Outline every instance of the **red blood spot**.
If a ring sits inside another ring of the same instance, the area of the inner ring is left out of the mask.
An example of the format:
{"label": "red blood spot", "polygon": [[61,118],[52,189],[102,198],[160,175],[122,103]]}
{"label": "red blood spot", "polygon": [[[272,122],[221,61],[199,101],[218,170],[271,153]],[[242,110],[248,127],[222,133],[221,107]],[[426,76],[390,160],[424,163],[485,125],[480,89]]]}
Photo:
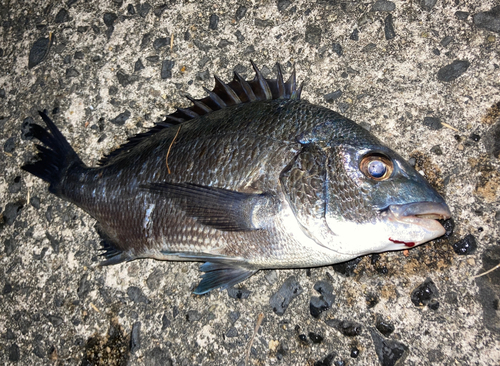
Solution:
{"label": "red blood spot", "polygon": [[389,238],[390,241],[398,244],[402,244],[406,245],[406,246],[411,248],[411,247],[415,246],[415,243],[413,242],[407,242],[396,240]]}

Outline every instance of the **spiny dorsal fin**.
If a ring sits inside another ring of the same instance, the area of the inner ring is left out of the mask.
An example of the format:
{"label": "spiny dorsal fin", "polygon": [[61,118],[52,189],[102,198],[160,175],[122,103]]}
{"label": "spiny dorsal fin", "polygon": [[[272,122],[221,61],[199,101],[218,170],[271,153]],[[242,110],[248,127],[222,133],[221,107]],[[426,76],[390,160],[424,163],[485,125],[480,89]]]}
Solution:
{"label": "spiny dorsal fin", "polygon": [[116,157],[133,148],[145,139],[164,129],[233,105],[265,100],[284,99],[300,99],[302,85],[297,88],[295,68],[287,81],[284,83],[281,67],[279,63],[276,65],[278,70],[276,79],[265,79],[262,74],[253,61],[250,61],[255,72],[255,76],[253,80],[247,81],[235,71],[233,81],[226,84],[218,77],[214,75],[215,83],[215,88],[211,91],[204,88],[208,95],[207,97],[200,99],[196,99],[186,96],[194,105],[187,108],[179,108],[173,113],[167,116],[165,120],[157,124],[147,132],[141,133],[131,138],[124,144],[104,157],[99,161],[99,165],[103,165],[109,163]]}

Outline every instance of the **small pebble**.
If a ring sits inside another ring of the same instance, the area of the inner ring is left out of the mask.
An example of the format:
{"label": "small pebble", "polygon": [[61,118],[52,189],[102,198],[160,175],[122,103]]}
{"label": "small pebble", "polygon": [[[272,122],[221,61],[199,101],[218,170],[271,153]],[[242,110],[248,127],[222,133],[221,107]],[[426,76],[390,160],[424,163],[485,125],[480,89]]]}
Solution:
{"label": "small pebble", "polygon": [[218,25],[219,19],[219,18],[216,14],[212,14],[210,17],[209,24],[209,28],[213,30],[216,30]]}
{"label": "small pebble", "polygon": [[453,248],[455,252],[459,255],[468,255],[472,254],[476,251],[477,247],[477,245],[475,237],[471,234],[469,234],[469,235],[453,244]]}
{"label": "small pebble", "polygon": [[394,340],[387,340],[382,337],[375,329],[370,329],[370,333],[374,344],[376,353],[380,362],[382,366],[388,366],[403,365],[405,360],[408,355],[409,351],[408,347],[402,343]]}
{"label": "small pebble", "polygon": [[294,276],[292,276],[285,280],[283,284],[277,292],[271,296],[269,302],[274,312],[278,315],[283,315],[291,302],[294,298],[298,296],[304,291]]}
{"label": "small pebble", "polygon": [[445,82],[450,82],[456,79],[466,72],[470,65],[470,62],[466,60],[456,60],[449,64],[440,68],[437,74],[438,80]]}
{"label": "small pebble", "polygon": [[411,299],[412,303],[416,306],[421,306],[428,305],[434,298],[438,296],[438,292],[437,288],[434,283],[431,279],[427,278],[426,280],[413,291],[411,295]]}
{"label": "small pebble", "polygon": [[130,340],[130,353],[135,353],[139,348],[140,350],[140,336],[141,322],[135,322],[132,327],[132,330]]}

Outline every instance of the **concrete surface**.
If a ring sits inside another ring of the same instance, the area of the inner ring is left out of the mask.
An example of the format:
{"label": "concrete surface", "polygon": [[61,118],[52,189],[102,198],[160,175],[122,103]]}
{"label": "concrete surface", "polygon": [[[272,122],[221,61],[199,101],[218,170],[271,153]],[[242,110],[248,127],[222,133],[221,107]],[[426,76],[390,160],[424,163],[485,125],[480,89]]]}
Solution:
{"label": "concrete surface", "polygon": [[[348,1],[151,1],[144,3],[116,0],[71,0],[64,2],[3,1],[0,7],[0,170],[0,212],[4,212],[0,226],[0,365],[243,365],[260,312],[264,317],[250,348],[248,365],[498,365],[500,361],[500,269],[478,278],[473,277],[500,263],[499,234],[499,161],[498,157],[500,84],[500,10],[486,13],[500,3],[492,0]],[[454,234],[406,252],[396,252],[362,258],[357,267],[262,271],[243,283],[241,289],[195,296],[190,293],[198,281],[198,264],[143,260],[107,268],[98,268],[99,240],[93,220],[79,209],[49,194],[45,183],[19,169],[36,151],[22,128],[31,120],[41,122],[35,111],[46,109],[79,154],[90,165],[130,137],[160,121],[177,106],[189,105],[182,95],[204,96],[203,87],[213,88],[213,73],[229,81],[235,68],[251,78],[250,58],[263,68],[264,76],[272,76],[275,62],[281,62],[287,75],[295,64],[299,81],[305,81],[304,99],[335,109],[368,128],[414,164],[445,196],[454,216]],[[269,300],[292,275],[299,293],[281,316],[274,312]],[[458,256],[452,245],[471,234],[475,241]],[[329,299],[331,307],[314,318],[310,310],[311,298],[314,306]],[[334,292],[321,294],[313,288],[318,283]],[[29,67],[29,55],[37,40],[36,47]]]}

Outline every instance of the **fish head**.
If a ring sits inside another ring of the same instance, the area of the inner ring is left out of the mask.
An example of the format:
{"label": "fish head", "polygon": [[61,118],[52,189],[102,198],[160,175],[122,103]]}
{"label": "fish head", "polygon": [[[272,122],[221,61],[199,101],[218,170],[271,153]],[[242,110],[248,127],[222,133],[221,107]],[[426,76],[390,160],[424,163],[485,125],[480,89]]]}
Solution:
{"label": "fish head", "polygon": [[367,139],[363,138],[330,145],[327,151],[327,160],[326,175],[327,179],[325,221],[329,231],[337,238],[334,250],[344,255],[360,255],[395,250],[407,249],[444,235],[445,230],[438,220],[451,218],[450,210],[441,195],[411,166],[398,154],[374,138]]}

